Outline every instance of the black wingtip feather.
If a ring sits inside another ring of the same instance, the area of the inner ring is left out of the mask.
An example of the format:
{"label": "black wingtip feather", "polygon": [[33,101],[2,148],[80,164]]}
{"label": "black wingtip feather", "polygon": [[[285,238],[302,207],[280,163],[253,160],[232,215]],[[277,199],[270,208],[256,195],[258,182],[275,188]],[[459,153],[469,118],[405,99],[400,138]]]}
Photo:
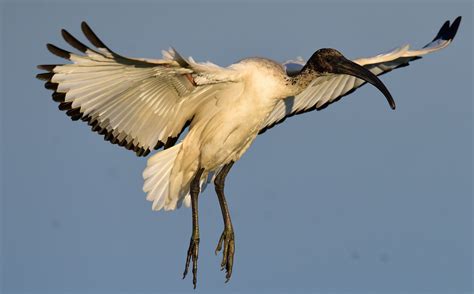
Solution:
{"label": "black wingtip feather", "polygon": [[91,119],[88,123],[88,125],[92,127],[92,128],[98,125],[98,121],[96,120]]}
{"label": "black wingtip feather", "polygon": [[52,44],[48,43],[47,45],[47,49],[53,54],[59,57],[64,58],[69,60],[71,55],[71,53]]}
{"label": "black wingtip feather", "polygon": [[93,125],[91,129],[93,132],[99,132],[101,130],[101,126],[97,124],[95,125]]}
{"label": "black wingtip feather", "polygon": [[72,102],[62,102],[58,105],[58,109],[62,111],[70,110],[72,107]]}
{"label": "black wingtip feather", "polygon": [[123,140],[117,140],[117,143],[116,144],[121,147],[124,147],[128,142],[127,143],[126,139],[121,139]]}
{"label": "black wingtip feather", "polygon": [[433,38],[432,42],[436,40],[440,39],[444,36],[445,36],[448,31],[450,27],[450,22],[448,19],[442,26],[435,37]]}
{"label": "black wingtip feather", "polygon": [[104,48],[108,49],[106,45],[102,42],[92,30],[88,24],[84,21],[81,24],[81,28],[84,34],[89,41],[95,46],[99,48]]}
{"label": "black wingtip feather", "polygon": [[41,73],[36,75],[36,77],[37,79],[46,81],[50,81],[51,79],[54,75],[54,73],[49,72],[47,73]]}
{"label": "black wingtip feather", "polygon": [[66,93],[62,93],[54,92],[52,95],[53,101],[58,102],[64,102],[65,100]]}
{"label": "black wingtip feather", "polygon": [[85,122],[90,122],[92,118],[88,115],[84,116],[83,117],[82,115],[81,120]]}
{"label": "black wingtip feather", "polygon": [[50,71],[48,72],[53,72],[53,69],[57,66],[59,65],[56,64],[52,65],[50,64],[46,65],[37,65],[37,69],[41,70]]}
{"label": "black wingtip feather", "polygon": [[136,150],[136,155],[139,157],[144,156],[144,155],[148,149],[146,149],[142,147],[141,146],[138,150],[137,152]]}
{"label": "black wingtip feather", "polygon": [[88,47],[78,40],[67,31],[68,30],[62,29],[61,32],[62,36],[66,42],[76,49],[84,53],[87,51]]}
{"label": "black wingtip feather", "polygon": [[133,142],[130,142],[124,147],[129,150],[133,150],[134,147]]}
{"label": "black wingtip feather", "polygon": [[109,141],[113,138],[113,136],[112,132],[109,132],[105,134],[104,139],[104,140]]}
{"label": "black wingtip feather", "polygon": [[79,108],[72,108],[74,109],[70,109],[65,113],[70,116],[76,115],[81,113],[81,109]]}
{"label": "black wingtip feather", "polygon": [[433,40],[433,41],[440,40],[450,40],[454,39],[455,36],[459,27],[462,17],[458,16],[453,22],[451,25],[449,20],[445,22]]}
{"label": "black wingtip feather", "polygon": [[80,113],[79,109],[75,110],[77,109],[73,109],[69,111],[68,111],[67,115],[70,116],[71,120],[76,121],[82,118],[82,113]]}
{"label": "black wingtip feather", "polygon": [[154,149],[157,150],[165,145],[164,144],[164,143],[160,141],[157,141],[159,142],[155,145]]}
{"label": "black wingtip feather", "polygon": [[49,81],[45,83],[44,86],[46,89],[51,90],[55,90],[53,91],[57,90],[58,85],[57,83],[53,83]]}
{"label": "black wingtip feather", "polygon": [[450,28],[449,35],[448,33],[448,38],[452,40],[454,38],[457,33],[460,23],[462,19],[461,15],[460,17],[459,15],[453,22]]}

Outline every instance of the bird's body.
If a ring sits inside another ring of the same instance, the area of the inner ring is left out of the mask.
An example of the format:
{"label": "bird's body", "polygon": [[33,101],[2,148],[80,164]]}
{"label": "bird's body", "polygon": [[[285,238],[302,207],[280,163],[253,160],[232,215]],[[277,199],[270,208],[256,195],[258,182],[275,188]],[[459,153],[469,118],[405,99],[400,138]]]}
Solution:
{"label": "bird's body", "polygon": [[[323,109],[368,82],[381,91],[394,110],[395,103],[390,93],[377,76],[406,65],[424,55],[444,48],[450,44],[457,31],[461,18],[459,17],[451,24],[447,20],[434,39],[420,50],[410,50],[407,45],[377,56],[350,61],[335,49],[321,49],[315,52],[307,62],[287,62],[283,64],[264,58],[247,58],[224,68],[211,63],[197,63],[192,58],[184,59],[173,49],[163,52],[163,59],[138,59],[121,56],[108,48],[95,34],[86,23],[82,23],[82,29],[86,37],[98,49],[91,49],[63,29],[62,34],[67,43],[83,54],[74,54],[48,43],[48,48],[54,55],[71,60],[72,64],[39,65],[38,68],[48,71],[37,75],[39,79],[46,80],[45,87],[54,91],[52,99],[59,103],[59,108],[74,120],[80,119],[86,122],[106,140],[132,150],[139,156],[146,156],[151,150],[164,148],[149,159],[143,174],[145,180],[143,188],[154,210],[174,210],[183,203],[192,207],[193,232],[188,250],[184,277],[192,259],[193,269],[193,283],[196,287],[198,247],[200,239],[198,221],[198,194],[213,178],[224,221],[224,229],[215,252],[223,249],[222,268],[227,270],[226,279],[231,278],[235,246],[233,228],[224,193],[224,183],[227,174],[233,165],[247,150],[258,135],[289,117],[316,109]],[[182,135],[187,128],[187,135]]]}
{"label": "bird's body", "polygon": [[[188,133],[181,143],[169,177],[170,189],[168,193],[169,198],[178,196],[178,203],[189,193],[189,183],[199,167],[205,169],[201,178],[206,179],[209,173],[214,173],[226,164],[239,160],[257,136],[266,118],[271,112],[279,100],[302,91],[303,88],[293,84],[281,65],[276,62],[262,58],[245,59],[222,70],[225,81],[232,74],[232,81],[213,91],[213,95],[200,104],[196,111]],[[157,157],[164,156],[157,153]]]}
{"label": "bird's body", "polygon": [[[183,142],[184,145],[190,136],[191,143],[200,146],[201,165],[207,171],[212,171],[222,165],[231,161],[237,161],[248,146],[256,137],[264,120],[272,110],[278,100],[287,97],[288,88],[284,83],[285,74],[282,67],[265,59],[253,58],[244,60],[229,67],[238,73],[235,81],[226,85],[225,89],[218,91],[215,98],[208,101],[197,110],[195,123],[191,124],[189,133]],[[274,67],[267,67],[270,63]]]}

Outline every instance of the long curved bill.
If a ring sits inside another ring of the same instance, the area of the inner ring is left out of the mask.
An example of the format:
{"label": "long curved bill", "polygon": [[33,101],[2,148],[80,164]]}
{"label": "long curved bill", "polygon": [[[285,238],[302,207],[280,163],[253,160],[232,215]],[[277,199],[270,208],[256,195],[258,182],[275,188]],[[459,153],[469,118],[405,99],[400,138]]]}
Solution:
{"label": "long curved bill", "polygon": [[355,63],[349,60],[344,58],[343,60],[339,61],[335,68],[335,72],[342,74],[346,74],[349,75],[354,76],[367,82],[373,85],[383,93],[392,109],[396,108],[395,102],[390,93],[380,79],[366,68]]}

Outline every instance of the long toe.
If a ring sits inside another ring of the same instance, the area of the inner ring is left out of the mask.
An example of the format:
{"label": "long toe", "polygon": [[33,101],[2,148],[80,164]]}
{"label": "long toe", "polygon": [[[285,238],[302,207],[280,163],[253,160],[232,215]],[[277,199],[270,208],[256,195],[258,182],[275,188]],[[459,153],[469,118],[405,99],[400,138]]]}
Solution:
{"label": "long toe", "polygon": [[188,272],[188,268],[192,260],[193,266],[192,270],[193,276],[193,286],[195,290],[197,283],[197,266],[198,262],[199,246],[199,238],[195,239],[191,238],[190,244],[187,253],[185,268],[183,275],[183,279],[185,278]]}
{"label": "long toe", "polygon": [[226,282],[228,282],[232,274],[232,270],[235,250],[235,243],[233,230],[224,230],[219,240],[218,244],[216,248],[216,255],[221,249],[223,250],[222,257],[221,266],[221,270],[226,270]]}
{"label": "long toe", "polygon": [[229,242],[228,255],[226,265],[226,283],[230,280],[232,273],[234,256],[235,248],[235,243],[233,239]]}

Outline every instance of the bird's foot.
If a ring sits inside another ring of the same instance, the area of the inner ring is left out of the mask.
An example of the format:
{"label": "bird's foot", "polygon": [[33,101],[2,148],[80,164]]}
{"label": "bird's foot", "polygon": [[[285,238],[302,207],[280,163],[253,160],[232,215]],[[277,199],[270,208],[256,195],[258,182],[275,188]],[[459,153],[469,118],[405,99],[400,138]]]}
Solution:
{"label": "bird's foot", "polygon": [[226,284],[230,280],[232,273],[233,264],[235,249],[234,232],[231,226],[230,228],[225,228],[219,240],[218,244],[215,251],[216,256],[223,247],[223,255],[221,265],[221,270],[226,270]]}
{"label": "bird's foot", "polygon": [[191,237],[190,244],[187,252],[187,256],[185,268],[183,275],[183,279],[186,277],[191,259],[192,259],[193,267],[192,271],[193,275],[193,286],[195,290],[197,283],[197,265],[199,249],[199,241],[200,241],[199,237],[193,237],[195,236]]}

